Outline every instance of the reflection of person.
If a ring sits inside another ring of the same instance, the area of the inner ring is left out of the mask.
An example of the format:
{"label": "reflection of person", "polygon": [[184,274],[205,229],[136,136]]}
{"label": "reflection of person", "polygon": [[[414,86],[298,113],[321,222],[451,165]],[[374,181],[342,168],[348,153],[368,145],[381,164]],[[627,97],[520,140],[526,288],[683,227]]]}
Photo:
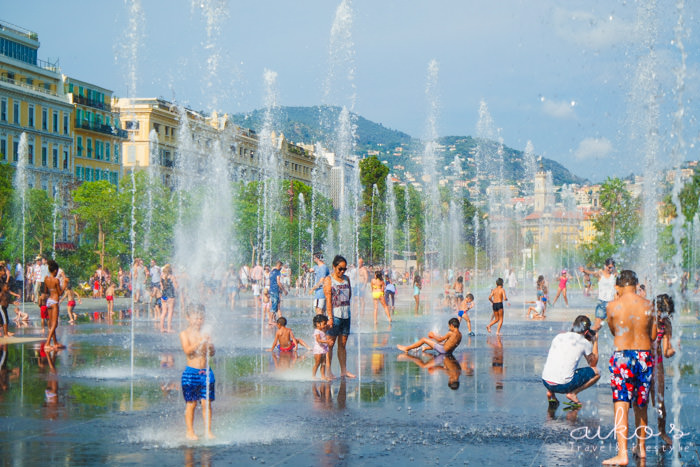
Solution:
{"label": "reflection of person", "polygon": [[665,375],[663,359],[671,357],[676,353],[671,344],[672,332],[672,325],[671,318],[674,313],[674,301],[668,294],[661,294],[656,297],[657,337],[653,344],[654,359],[655,365],[651,388],[652,400],[656,400],[657,416],[657,421],[659,433],[664,442],[670,445],[671,440],[666,432],[666,411],[664,394],[665,392]]}
{"label": "reflection of person", "polygon": [[[578,393],[596,383],[600,377],[600,372],[596,367],[598,360],[598,343],[596,333],[590,329],[591,325],[590,318],[580,314],[574,321],[570,331],[558,335],[552,340],[545,365],[542,374],[542,380],[547,391],[547,395],[550,405],[558,405],[556,393],[565,394],[570,401],[570,405],[581,406],[580,402],[577,396]],[[590,366],[577,369],[581,355],[585,358]]]}
{"label": "reflection of person", "polygon": [[181,383],[184,398],[186,403],[185,418],[188,439],[194,440],[198,439],[194,432],[193,425],[195,409],[198,401],[201,401],[203,412],[202,411],[207,438],[214,438],[211,428],[212,415],[211,410],[211,403],[215,398],[215,379],[213,371],[208,366],[206,358],[214,355],[215,351],[214,345],[210,341],[210,335],[201,334],[201,329],[204,319],[204,307],[200,305],[196,308],[190,308],[187,312],[188,327],[180,333],[180,341],[187,360],[187,366],[183,372]]}
{"label": "reflection of person", "polygon": [[337,255],[332,262],[333,270],[331,274],[324,279],[324,292],[326,299],[326,313],[333,324],[326,334],[330,337],[326,374],[329,378],[333,378],[331,366],[333,346],[338,343],[337,354],[341,372],[341,377],[355,378],[355,376],[347,371],[346,362],[347,355],[346,350],[347,340],[350,332],[351,316],[350,306],[352,295],[352,289],[349,278],[344,274],[347,270],[347,262],[344,257]]}
{"label": "reflection of person", "polygon": [[431,374],[438,370],[446,371],[445,372],[448,376],[448,387],[453,390],[457,390],[460,384],[459,380],[461,372],[461,367],[459,363],[451,353],[447,354],[441,354],[436,356],[432,356],[426,363],[420,358],[405,353],[399,355],[397,359],[400,361],[411,361],[420,367],[427,370]]}
{"label": "reflection of person", "polygon": [[449,331],[443,336],[438,335],[430,331],[427,337],[422,338],[416,342],[408,346],[397,345],[397,349],[405,352],[426,346],[440,354],[447,354],[452,353],[454,349],[458,346],[462,338],[461,332],[459,331],[460,321],[456,318],[452,318],[448,321]]}
{"label": "reflection of person", "polygon": [[498,335],[496,336],[487,338],[487,344],[493,348],[492,361],[492,365],[491,370],[495,379],[495,386],[497,390],[503,390],[503,379],[505,371],[504,362],[504,355],[502,337]]}
{"label": "reflection of person", "polygon": [[[647,424],[647,406],[654,363],[652,357],[651,346],[657,335],[656,317],[652,313],[652,307],[650,302],[635,293],[638,282],[636,274],[630,270],[625,270],[620,273],[619,282],[619,297],[607,304],[606,310],[609,329],[614,337],[614,352],[610,360],[611,384],[615,416],[614,421],[617,443],[617,455],[603,462],[606,465],[627,465],[628,461],[627,445],[628,435],[628,412],[631,404],[634,408],[636,433],[645,433]],[[645,436],[638,436],[637,454],[641,459],[646,457]]]}

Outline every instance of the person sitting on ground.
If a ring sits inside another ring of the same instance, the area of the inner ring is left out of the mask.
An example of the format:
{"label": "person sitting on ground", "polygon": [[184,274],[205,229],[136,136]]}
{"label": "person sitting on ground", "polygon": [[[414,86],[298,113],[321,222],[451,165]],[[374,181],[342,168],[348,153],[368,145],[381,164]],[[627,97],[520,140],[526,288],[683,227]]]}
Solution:
{"label": "person sitting on ground", "polygon": [[[570,331],[557,335],[552,341],[542,374],[542,381],[546,389],[549,403],[555,406],[559,403],[555,394],[565,394],[569,400],[568,404],[576,408],[582,406],[576,394],[596,383],[600,377],[600,373],[596,366],[598,361],[598,343],[595,331],[591,330],[591,320],[587,317],[581,314],[574,321]],[[590,366],[577,369],[581,355],[584,356]]]}
{"label": "person sitting on ground", "polygon": [[276,348],[281,352],[289,352],[296,351],[297,347],[300,345],[304,347],[308,350],[309,348],[307,344],[302,340],[295,337],[293,331],[289,328],[286,327],[288,321],[283,316],[277,319],[278,332],[277,330],[272,346],[268,351],[273,352]]}
{"label": "person sitting on ground", "polygon": [[440,336],[430,331],[427,337],[422,338],[418,341],[408,346],[397,345],[398,350],[405,352],[426,346],[430,349],[434,350],[440,354],[451,354],[460,343],[462,338],[462,334],[459,330],[460,322],[457,318],[451,318],[448,323],[449,330],[444,336]]}

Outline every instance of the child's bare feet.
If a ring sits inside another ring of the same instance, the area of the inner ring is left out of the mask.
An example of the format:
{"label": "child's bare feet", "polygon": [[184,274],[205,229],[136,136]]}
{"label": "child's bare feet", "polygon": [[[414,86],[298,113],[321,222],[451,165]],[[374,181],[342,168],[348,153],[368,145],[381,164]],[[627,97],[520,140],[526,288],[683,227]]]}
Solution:
{"label": "child's bare feet", "polygon": [[186,435],[186,437],[188,440],[192,440],[195,441],[199,439],[196,434],[192,432],[188,432]]}
{"label": "child's bare feet", "polygon": [[408,350],[407,346],[397,345],[397,349],[403,352],[408,352]]}
{"label": "child's bare feet", "polygon": [[489,334],[491,333],[491,328],[490,326],[486,326],[486,329]]}
{"label": "child's bare feet", "polygon": [[206,438],[209,439],[216,439],[216,437],[210,430],[208,433],[207,431]]}

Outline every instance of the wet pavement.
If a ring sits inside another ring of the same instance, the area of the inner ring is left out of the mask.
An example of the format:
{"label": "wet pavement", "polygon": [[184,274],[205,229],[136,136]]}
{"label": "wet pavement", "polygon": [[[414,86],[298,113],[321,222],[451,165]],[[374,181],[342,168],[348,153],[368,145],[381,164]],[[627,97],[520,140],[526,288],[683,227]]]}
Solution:
{"label": "wet pavement", "polygon": [[[35,465],[48,462],[68,465],[123,464],[158,465],[426,465],[596,465],[614,454],[612,403],[607,365],[612,339],[606,329],[601,336],[601,382],[579,395],[584,404],[579,411],[549,410],[540,376],[551,340],[581,312],[592,316],[595,300],[575,293],[570,309],[558,303],[544,322],[525,320],[524,297],[517,297],[507,309],[502,338],[486,334],[485,326],[490,315],[484,293],[478,294],[476,315],[471,317],[478,335],[469,338],[463,323],[464,340],[451,359],[435,359],[427,354],[403,355],[395,344],[408,344],[432,330],[444,333],[452,313],[442,310],[424,310],[416,317],[408,300],[399,300],[394,325],[388,326],[380,310],[378,326],[372,326],[370,300],[361,319],[354,315],[352,333],[348,343],[348,370],[357,373],[357,380],[312,381],[313,354],[302,349],[297,356],[268,353],[275,330],[260,323],[245,296],[235,311],[210,306],[207,320],[218,352],[211,363],[216,375],[216,400],[213,404],[215,440],[186,441],[179,378],[185,362],[176,332],[185,324],[176,318],[173,333],[162,334],[144,309],[134,321],[133,367],[131,347],[132,328],[128,313],[111,323],[83,318],[74,326],[62,320],[58,338],[68,347],[54,356],[45,354],[37,343],[3,345],[5,360],[0,381],[0,443],[3,465]],[[674,329],[682,331],[682,347],[678,362],[666,361],[666,388],[669,423],[673,423],[673,407],[679,397],[681,407],[678,433],[682,463],[698,466],[700,384],[697,307],[693,303],[677,317]],[[282,306],[291,328],[308,343],[312,338],[310,298],[284,297]],[[649,440],[647,465],[671,465],[673,453],[663,451],[660,439]],[[79,312],[104,311],[103,301],[85,300]],[[41,336],[39,327],[17,329],[18,336]],[[197,408],[195,430],[202,435],[201,415]],[[118,299],[116,309],[128,309],[128,300]],[[650,425],[657,434],[655,414],[650,409]],[[334,357],[334,373],[340,374]]]}

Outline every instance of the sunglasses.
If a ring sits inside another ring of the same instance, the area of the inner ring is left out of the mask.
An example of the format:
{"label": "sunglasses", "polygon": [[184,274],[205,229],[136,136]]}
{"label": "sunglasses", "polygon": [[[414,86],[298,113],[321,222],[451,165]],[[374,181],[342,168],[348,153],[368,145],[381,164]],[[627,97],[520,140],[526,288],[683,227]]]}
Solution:
{"label": "sunglasses", "polygon": [[337,269],[341,272],[343,272],[347,270],[347,268],[345,267],[340,267]]}

